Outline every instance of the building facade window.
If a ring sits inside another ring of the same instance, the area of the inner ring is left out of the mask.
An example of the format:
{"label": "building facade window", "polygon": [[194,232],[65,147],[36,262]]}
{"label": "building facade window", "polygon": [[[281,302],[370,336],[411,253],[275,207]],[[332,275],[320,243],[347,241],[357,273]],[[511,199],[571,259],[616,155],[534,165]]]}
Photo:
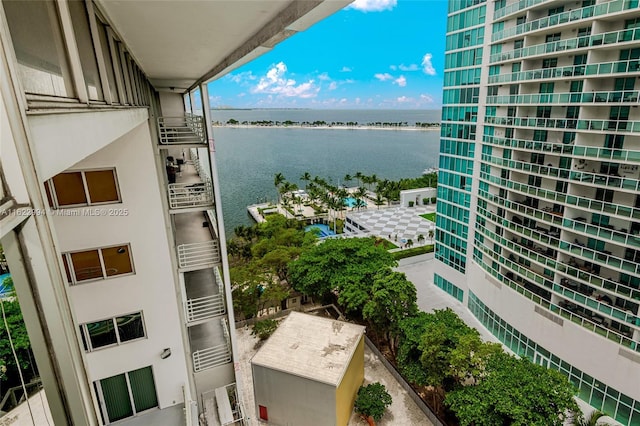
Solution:
{"label": "building facade window", "polygon": [[102,419],[104,424],[109,424],[133,416],[150,409],[158,407],[157,395],[152,367],[148,366],[140,369],[117,375],[94,382],[95,389],[100,403]]}
{"label": "building facade window", "polygon": [[121,202],[115,169],[106,169],[102,170],[74,171],[60,173],[45,183],[46,190],[49,201],[49,205],[54,208],[67,207],[80,207],[99,204],[114,203]]}
{"label": "building facade window", "polygon": [[146,336],[142,312],[139,312],[84,324],[80,325],[81,334],[85,350],[89,352],[102,348],[118,345],[136,340],[145,338]]}
{"label": "building facade window", "polygon": [[93,249],[89,250],[64,253],[62,257],[68,283],[75,284],[82,282],[108,278],[119,275],[132,274],[134,271],[130,247],[127,243],[115,246]]}
{"label": "building facade window", "polygon": [[103,101],[104,99],[92,37],[90,29],[88,13],[84,1],[73,0],[68,2],[74,32],[79,54],[82,71],[89,99],[92,100]]}
{"label": "building facade window", "polygon": [[18,64],[18,72],[25,92],[29,94],[73,98],[75,94],[72,82],[72,77],[65,51],[63,38],[55,2],[33,0],[35,1],[15,1],[1,2],[4,8],[11,37]]}

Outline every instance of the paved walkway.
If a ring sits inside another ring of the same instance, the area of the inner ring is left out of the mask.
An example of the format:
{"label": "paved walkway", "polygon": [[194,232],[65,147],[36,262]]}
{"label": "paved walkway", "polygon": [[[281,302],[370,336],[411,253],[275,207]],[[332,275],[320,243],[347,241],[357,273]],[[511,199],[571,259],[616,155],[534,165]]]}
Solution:
{"label": "paved walkway", "polygon": [[420,261],[416,262],[414,258],[409,258],[400,260],[397,270],[406,274],[408,280],[415,284],[417,291],[417,301],[420,309],[426,312],[430,312],[436,309],[444,309],[448,307],[455,311],[466,324],[478,330],[484,340],[499,343],[499,340],[484,327],[471,313],[463,304],[433,284],[433,275],[435,263],[434,253],[424,255],[420,256]]}
{"label": "paved walkway", "polygon": [[429,243],[429,230],[435,231],[435,224],[421,217],[420,214],[435,212],[435,205],[428,206],[402,207],[394,207],[381,210],[371,208],[364,211],[347,213],[347,217],[365,228],[372,234],[401,244],[402,240],[412,239],[416,246],[418,236],[422,234],[425,238],[425,242]]}

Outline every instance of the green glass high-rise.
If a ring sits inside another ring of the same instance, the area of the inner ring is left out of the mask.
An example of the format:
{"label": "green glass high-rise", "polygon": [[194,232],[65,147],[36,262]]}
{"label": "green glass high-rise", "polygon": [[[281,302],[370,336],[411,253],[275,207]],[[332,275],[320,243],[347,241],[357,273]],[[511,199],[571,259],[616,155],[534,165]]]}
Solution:
{"label": "green glass high-rise", "polygon": [[435,284],[464,303],[483,325],[514,352],[565,374],[578,390],[581,399],[625,425],[640,425],[640,85],[640,9],[637,0],[585,1],[542,0],[454,1],[449,2],[445,67],[437,213]]}

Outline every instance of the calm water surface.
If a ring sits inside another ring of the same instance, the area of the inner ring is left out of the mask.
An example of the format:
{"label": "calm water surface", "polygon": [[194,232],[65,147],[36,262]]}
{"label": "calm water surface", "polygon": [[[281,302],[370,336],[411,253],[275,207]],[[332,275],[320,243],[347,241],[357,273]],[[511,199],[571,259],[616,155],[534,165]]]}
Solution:
{"label": "calm water surface", "polygon": [[[253,223],[246,210],[247,205],[266,200],[277,200],[277,193],[273,183],[274,175],[280,172],[290,181],[304,188],[304,182],[299,179],[305,172],[330,179],[334,184],[343,183],[343,177],[347,174],[353,175],[359,171],[367,175],[375,174],[380,178],[396,179],[419,176],[425,168],[437,166],[439,150],[439,131],[375,130],[346,130],[285,128],[215,128],[214,133],[218,164],[226,235],[231,236],[234,227]],[[232,118],[239,120],[273,120],[312,121],[316,120],[335,121],[356,121],[363,123],[374,121],[439,122],[440,111],[346,111],[272,110],[228,111],[213,111],[213,120],[226,120]]]}

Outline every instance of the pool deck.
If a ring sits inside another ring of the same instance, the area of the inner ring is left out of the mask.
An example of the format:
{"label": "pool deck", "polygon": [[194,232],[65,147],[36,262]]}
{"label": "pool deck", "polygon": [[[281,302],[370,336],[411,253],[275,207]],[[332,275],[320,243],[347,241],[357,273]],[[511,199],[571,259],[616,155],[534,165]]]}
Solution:
{"label": "pool deck", "polygon": [[369,232],[359,231],[364,234],[375,235],[389,240],[400,246],[409,239],[413,240],[414,246],[420,245],[417,240],[419,235],[423,235],[424,239],[423,244],[432,243],[429,237],[429,230],[435,231],[435,224],[419,216],[422,214],[435,212],[435,205],[428,205],[426,206],[402,207],[394,207],[378,210],[374,208],[370,208],[359,212],[351,212],[347,213],[347,217],[365,228]]}

